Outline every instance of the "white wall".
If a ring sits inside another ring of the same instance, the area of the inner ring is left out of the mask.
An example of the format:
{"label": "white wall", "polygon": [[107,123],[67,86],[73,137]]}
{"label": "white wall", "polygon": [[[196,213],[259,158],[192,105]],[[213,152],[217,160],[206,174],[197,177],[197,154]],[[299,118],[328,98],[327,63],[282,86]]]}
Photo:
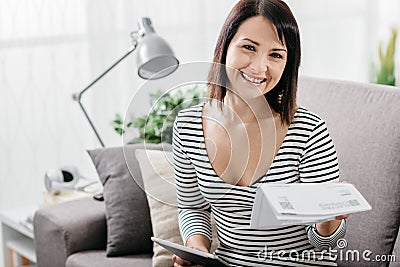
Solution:
{"label": "white wall", "polygon": [[[89,82],[124,53],[130,45],[129,33],[136,29],[136,22],[139,17],[150,16],[157,32],[169,41],[181,62],[202,61],[211,60],[215,42],[224,19],[236,0],[223,1],[203,0],[151,0],[147,1],[131,0],[108,1],[104,0],[0,0],[0,210],[22,206],[28,203],[41,203],[41,192],[43,188],[43,176],[46,170],[65,164],[76,164],[84,175],[96,177],[95,171],[85,150],[100,147],[76,102],[72,101],[71,95],[85,87]],[[307,0],[286,0],[292,7],[301,29],[303,53],[301,73],[308,75],[368,82],[369,64],[376,58],[379,40],[388,40],[390,33],[390,25],[396,25],[400,30],[400,2],[395,0],[337,0],[333,1]],[[113,131],[110,124],[116,112],[124,113],[132,95],[143,82],[136,75],[134,60],[132,55],[85,95],[83,100],[107,146],[122,144],[121,140]],[[398,70],[400,70],[400,53],[396,53]]]}
{"label": "white wall", "polygon": [[[100,147],[76,102],[72,102],[72,94],[81,90],[95,77],[124,53],[131,45],[130,32],[137,29],[136,23],[139,17],[146,16],[151,17],[155,28],[172,46],[181,62],[197,60],[210,60],[214,41],[227,10],[231,8],[234,1],[222,1],[215,5],[212,0],[135,1],[127,0],[121,1],[43,0],[0,0],[0,167],[0,210],[42,203],[43,177],[46,170],[65,164],[76,164],[84,175],[95,177],[96,173],[86,153],[86,149]],[[84,96],[84,101],[107,146],[121,144],[121,140],[111,129],[110,123],[116,112],[124,113],[133,92],[143,81],[136,76],[134,57],[131,56]],[[207,18],[207,23],[202,22]]]}
{"label": "white wall", "polygon": [[[79,91],[119,57],[127,51],[131,44],[130,32],[137,29],[138,17],[147,16],[151,17],[156,31],[169,41],[181,62],[211,59],[213,46],[221,24],[227,11],[232,6],[234,1],[222,1],[216,6],[211,0],[190,2],[182,0],[167,1],[83,1],[79,0],[35,1],[9,1],[1,0],[0,5],[0,84],[1,91],[0,104],[1,131],[0,142],[1,146],[0,159],[0,208],[23,206],[27,198],[40,203],[43,175],[47,169],[66,164],[76,164],[85,175],[96,175],[85,150],[99,146],[76,102],[72,101],[72,94]],[[84,95],[83,100],[107,146],[121,144],[120,138],[114,133],[110,124],[116,112],[124,113],[133,92],[144,82],[137,75],[133,55],[117,67],[100,82]]]}
{"label": "white wall", "polygon": [[[392,26],[400,30],[400,2],[395,0],[341,0],[329,1],[307,0],[298,1],[288,0],[298,21],[301,32],[303,57],[301,70],[301,74],[337,79],[341,79],[368,82],[370,74],[371,62],[378,63],[378,51],[379,43],[382,42],[386,45],[390,37]],[[400,80],[400,40],[398,40],[396,57],[397,67],[397,76]]]}

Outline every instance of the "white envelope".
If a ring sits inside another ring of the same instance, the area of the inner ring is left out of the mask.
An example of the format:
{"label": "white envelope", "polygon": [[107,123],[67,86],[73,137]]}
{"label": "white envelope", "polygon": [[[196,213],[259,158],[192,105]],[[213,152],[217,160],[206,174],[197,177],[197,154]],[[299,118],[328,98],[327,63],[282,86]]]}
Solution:
{"label": "white envelope", "polygon": [[264,184],[257,190],[251,218],[250,228],[255,229],[263,229],[279,227],[289,225],[300,225],[332,220],[338,215],[349,214],[363,211],[372,210],[369,204],[361,194],[352,184],[338,183],[327,183],[317,184],[297,183],[295,184]]}

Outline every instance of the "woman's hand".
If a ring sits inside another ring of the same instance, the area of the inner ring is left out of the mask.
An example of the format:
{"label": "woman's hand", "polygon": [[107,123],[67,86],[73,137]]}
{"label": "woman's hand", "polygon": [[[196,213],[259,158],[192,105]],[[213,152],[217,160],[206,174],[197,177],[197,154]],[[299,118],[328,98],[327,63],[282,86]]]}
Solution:
{"label": "woman's hand", "polygon": [[350,216],[350,214],[347,214],[343,215],[337,216],[336,215],[335,220],[339,220],[346,219]]}
{"label": "woman's hand", "polygon": [[[183,259],[176,255],[173,255],[172,259],[174,263],[174,267],[188,266],[197,267],[203,267],[200,265],[194,265],[189,261]],[[197,250],[203,251],[208,253],[209,252],[207,248],[205,247],[190,247]]]}
{"label": "woman's hand", "polygon": [[[210,247],[210,243],[209,239],[205,236],[201,234],[194,234],[188,238],[187,243],[186,241],[186,246],[197,250],[209,253]],[[197,267],[201,267],[201,265],[194,265],[189,261],[183,259],[176,255],[173,255],[172,260],[174,263],[174,267],[188,266]]]}
{"label": "woman's hand", "polygon": [[334,220],[318,223],[316,225],[316,230],[319,235],[324,236],[329,236],[333,234],[338,228],[340,225],[342,221],[342,219],[348,218],[349,216],[349,214],[344,215],[336,216]]}
{"label": "woman's hand", "polygon": [[172,259],[174,263],[173,267],[174,266],[175,267],[188,266],[201,267],[203,266],[197,265],[192,265],[192,263],[181,258],[179,256],[173,255]]}

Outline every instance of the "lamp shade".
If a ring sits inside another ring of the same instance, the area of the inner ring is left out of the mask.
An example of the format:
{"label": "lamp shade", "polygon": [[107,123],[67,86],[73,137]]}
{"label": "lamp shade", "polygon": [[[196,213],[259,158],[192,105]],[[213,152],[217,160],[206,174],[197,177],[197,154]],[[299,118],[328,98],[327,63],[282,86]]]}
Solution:
{"label": "lamp shade", "polygon": [[144,79],[157,79],[162,78],[172,73],[177,69],[179,62],[167,42],[157,34],[155,32],[152,26],[150,19],[145,17],[139,20],[139,32],[140,36],[138,40],[138,44],[136,60],[139,76]]}

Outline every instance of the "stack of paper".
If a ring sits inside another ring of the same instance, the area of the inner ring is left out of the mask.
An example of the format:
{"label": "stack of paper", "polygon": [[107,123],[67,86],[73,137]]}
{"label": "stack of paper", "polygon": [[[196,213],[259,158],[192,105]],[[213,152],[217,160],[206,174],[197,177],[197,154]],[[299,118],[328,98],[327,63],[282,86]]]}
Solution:
{"label": "stack of paper", "polygon": [[265,184],[258,189],[256,196],[251,218],[250,228],[257,229],[263,229],[291,225],[307,224],[331,220],[333,220],[336,216],[370,210],[371,206],[360,193],[352,184],[338,183],[309,184],[304,183],[296,184]]}

